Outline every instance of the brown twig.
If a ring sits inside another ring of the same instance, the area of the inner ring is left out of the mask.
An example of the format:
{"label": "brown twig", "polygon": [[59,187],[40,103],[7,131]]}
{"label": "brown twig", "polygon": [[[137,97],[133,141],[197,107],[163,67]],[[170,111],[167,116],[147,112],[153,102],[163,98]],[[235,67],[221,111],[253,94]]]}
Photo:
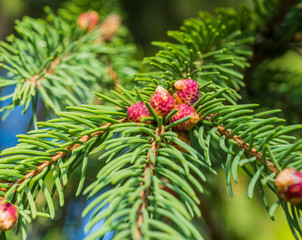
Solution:
{"label": "brown twig", "polygon": [[[142,225],[143,219],[143,213],[142,215],[143,210],[147,208],[148,206],[148,197],[150,193],[150,188],[147,188],[147,189],[141,192],[140,195],[141,198],[143,202],[142,203],[137,212],[138,218],[137,216],[136,227],[136,235],[135,239],[138,239],[144,236],[140,228],[141,223]],[[153,174],[154,163],[151,162],[149,153],[148,152],[147,158],[147,162],[144,166],[144,172],[143,170],[144,180],[146,180],[146,177],[148,169],[152,170],[151,171],[151,177]],[[152,151],[155,157],[157,156],[157,151],[161,142],[162,141],[156,142],[156,139],[153,138],[152,141]],[[164,132],[164,127],[162,127],[161,132],[157,127],[156,132],[156,138]],[[145,184],[142,181],[141,185]]]}
{"label": "brown twig", "polygon": [[262,165],[266,166],[266,164],[271,171],[277,174],[278,174],[278,171],[272,162],[268,159],[266,159],[266,162],[263,161],[261,152],[259,152],[254,148],[249,149],[249,145],[248,143],[244,143],[244,141],[236,135],[232,136],[231,135],[231,131],[229,130],[225,130],[224,127],[220,126],[217,127],[220,134],[225,136],[229,139],[232,139],[237,142],[239,147],[244,150],[251,156],[256,157],[256,158]]}
{"label": "brown twig", "polygon": [[[17,180],[15,183],[11,184],[11,188],[15,184],[21,185],[26,179],[31,178],[37,175],[45,169],[45,168],[50,166],[55,163],[61,158],[62,158],[68,154],[73,150],[80,146],[95,136],[99,136],[106,132],[106,130],[102,130],[104,131],[99,131],[95,132],[90,135],[85,135],[78,140],[82,142],[83,143],[77,143],[66,147],[64,148],[68,151],[63,152],[59,152],[52,156],[52,160],[48,161],[45,161],[37,167],[39,168],[35,170],[32,170],[23,177],[25,178]],[[101,127],[106,128],[107,128],[111,126],[113,124],[109,123],[108,123]],[[123,118],[118,121],[122,122],[125,122],[126,118]],[[0,191],[7,191],[7,189],[5,188],[0,188]],[[3,182],[6,184],[10,184],[10,183]]]}

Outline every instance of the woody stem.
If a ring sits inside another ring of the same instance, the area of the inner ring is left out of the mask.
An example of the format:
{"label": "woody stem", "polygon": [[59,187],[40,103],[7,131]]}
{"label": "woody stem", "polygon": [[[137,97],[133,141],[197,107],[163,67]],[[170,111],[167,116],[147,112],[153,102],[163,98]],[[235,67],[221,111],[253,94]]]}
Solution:
{"label": "woody stem", "polygon": [[[140,197],[142,201],[142,203],[139,208],[137,212],[136,231],[136,235],[135,239],[139,239],[139,238],[143,237],[143,233],[140,227],[143,222],[143,212],[148,206],[148,197],[150,194],[150,187],[149,187],[145,190],[144,190],[140,193]],[[149,175],[153,176],[154,163],[151,161],[149,153],[147,155],[147,163],[145,163],[143,171],[143,177],[144,181],[140,184],[143,185],[146,179],[148,169],[149,170],[150,169],[151,174]],[[157,155],[157,151],[160,145],[161,141],[157,142],[156,143],[156,139],[152,138],[151,142],[152,154],[153,154],[155,158]],[[162,126],[161,132],[159,128],[156,129],[156,134],[155,132],[156,137],[160,136],[164,131],[164,129]]]}

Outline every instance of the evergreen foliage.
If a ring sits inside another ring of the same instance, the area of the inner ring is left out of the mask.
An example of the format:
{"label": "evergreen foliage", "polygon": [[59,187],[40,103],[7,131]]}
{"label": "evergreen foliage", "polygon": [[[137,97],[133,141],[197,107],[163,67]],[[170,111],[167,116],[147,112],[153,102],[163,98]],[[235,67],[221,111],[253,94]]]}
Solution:
{"label": "evergreen foliage", "polygon": [[[139,65],[132,57],[135,51],[135,47],[125,43],[124,39],[126,36],[127,32],[123,27],[118,36],[108,42],[102,39],[103,33],[99,27],[88,33],[84,30],[80,29],[77,23],[78,15],[70,11],[61,9],[58,17],[48,8],[46,8],[46,20],[26,17],[21,21],[16,21],[16,30],[21,38],[18,38],[12,35],[8,37],[8,42],[1,42],[1,66],[8,71],[5,78],[0,79],[1,87],[10,86],[15,86],[15,90],[11,93],[2,97],[1,100],[11,99],[11,102],[0,109],[5,112],[4,118],[16,105],[24,106],[23,113],[25,113],[32,104],[33,108],[33,120],[36,121],[36,112],[39,99],[41,99],[46,112],[50,116],[55,111],[62,111],[66,106],[77,105],[83,103],[93,103],[94,99],[92,88],[96,91],[113,88],[114,86],[113,82],[119,81],[119,78],[129,83],[129,79]],[[72,4],[71,9],[75,8],[76,4]],[[102,16],[108,16],[108,12]]]}
{"label": "evergreen foliage", "polygon": [[[31,103],[37,104],[37,92],[49,109],[60,110],[67,106],[65,110],[57,113],[58,118],[36,123],[40,128],[18,136],[20,145],[2,151],[0,161],[0,196],[18,207],[19,219],[15,231],[22,231],[24,240],[27,234],[27,224],[37,217],[55,218],[55,199],[59,200],[60,207],[64,205],[66,190],[70,183],[71,175],[76,169],[80,170],[81,176],[77,184],[76,196],[83,193],[88,199],[95,197],[81,215],[93,214],[84,231],[89,232],[99,221],[104,220],[103,226],[85,239],[101,239],[107,232],[114,231],[113,239],[205,239],[206,235],[194,222],[203,216],[199,208],[201,194],[207,195],[207,175],[216,174],[217,164],[224,169],[228,194],[233,197],[231,181],[238,182],[238,171],[240,167],[250,178],[246,195],[251,199],[257,190],[271,219],[279,206],[283,209],[294,237],[298,239],[302,237],[301,206],[285,202],[276,190],[275,179],[278,173],[287,168],[302,170],[302,140],[290,134],[302,128],[301,124],[287,125],[277,115],[280,110],[260,111],[257,104],[238,104],[241,97],[239,91],[244,85],[243,70],[250,66],[251,49],[260,23],[270,18],[269,11],[278,7],[281,1],[274,1],[270,6],[265,1],[257,0],[255,10],[242,9],[237,12],[231,9],[218,9],[215,16],[203,11],[199,17],[186,20],[180,30],[167,32],[174,42],[153,42],[162,49],[155,56],[144,59],[149,66],[147,71],[136,74],[134,79],[141,84],[131,90],[126,78],[134,72],[135,61],[131,59],[132,45],[128,48],[122,41],[114,40],[110,43],[94,44],[99,35],[94,32],[88,33],[79,30],[67,11],[56,17],[50,12],[47,17],[48,21],[26,18],[17,24],[22,39],[11,37],[11,44],[1,43],[1,57],[12,78],[1,80],[1,86],[17,84],[12,98],[13,102],[4,108],[8,112],[17,105],[25,105],[24,112]],[[156,114],[148,103],[157,86],[162,85],[173,94],[175,81],[184,78],[193,78],[200,84],[200,98],[193,105],[200,117],[199,123],[183,135],[186,140],[181,139],[181,133],[174,131],[174,126],[189,119],[185,118],[173,123],[168,122],[176,111],[163,118]],[[145,102],[152,116],[141,123],[128,122],[127,113],[128,107],[140,101]],[[87,167],[95,155],[101,163],[95,181],[86,187]],[[107,71],[108,64],[120,73],[121,85],[116,85],[117,91],[99,91],[112,88]],[[93,99],[92,88],[103,104],[90,105]],[[273,193],[275,201],[269,203],[267,195]],[[51,66],[58,55],[60,60],[55,66]],[[249,25],[256,15],[259,20]],[[77,12],[82,6],[70,8]],[[51,185],[46,185],[46,179],[51,179]],[[35,81],[27,81],[36,76]],[[37,86],[38,79],[42,85]]]}

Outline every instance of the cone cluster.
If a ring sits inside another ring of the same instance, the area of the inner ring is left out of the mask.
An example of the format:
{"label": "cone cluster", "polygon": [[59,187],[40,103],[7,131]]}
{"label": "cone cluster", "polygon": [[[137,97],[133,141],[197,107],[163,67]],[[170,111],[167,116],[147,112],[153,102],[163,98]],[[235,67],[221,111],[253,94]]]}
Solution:
{"label": "cone cluster", "polygon": [[[174,85],[175,91],[173,96],[164,88],[162,86],[158,86],[155,91],[155,93],[151,96],[149,101],[150,105],[158,117],[159,116],[166,117],[169,113],[175,109],[179,111],[173,115],[169,121],[172,123],[186,117],[190,116],[191,119],[175,126],[174,129],[181,131],[186,131],[190,129],[196,125],[199,121],[199,117],[192,105],[199,99],[200,95],[199,90],[199,86],[195,80],[191,79],[183,79],[175,82]],[[151,117],[151,115],[146,106],[144,102],[140,102],[135,104],[128,108],[128,117],[130,121],[135,122],[142,122],[144,118]]]}

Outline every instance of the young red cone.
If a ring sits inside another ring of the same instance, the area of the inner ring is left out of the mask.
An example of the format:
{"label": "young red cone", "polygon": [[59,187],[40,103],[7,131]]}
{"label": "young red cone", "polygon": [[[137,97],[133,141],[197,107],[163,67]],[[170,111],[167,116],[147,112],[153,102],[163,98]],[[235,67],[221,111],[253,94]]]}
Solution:
{"label": "young red cone", "polygon": [[3,204],[2,202],[3,200],[4,199],[0,200],[0,231],[6,231],[10,229],[14,226],[17,221],[18,215],[17,210],[15,206],[8,202]]}
{"label": "young red cone", "polygon": [[173,95],[173,96],[175,99],[177,104],[185,104],[190,106],[192,105],[199,99],[200,95],[199,86],[197,82],[195,80],[191,79],[183,79],[175,82],[174,85],[176,91]]}
{"label": "young red cone", "polygon": [[173,98],[169,93],[167,90],[160,86],[159,85],[156,89],[155,93],[151,96],[150,100],[150,104],[153,109],[158,116],[166,117],[172,110],[174,108],[175,104],[175,102]]}
{"label": "young red cone", "polygon": [[89,12],[86,12],[82,13],[78,19],[77,24],[78,22],[78,24],[82,30],[87,30],[88,32],[92,30],[98,25],[99,21],[99,16],[97,12],[93,11]]}
{"label": "young red cone", "polygon": [[129,107],[127,112],[128,118],[130,121],[135,122],[142,122],[143,119],[151,116],[144,102],[139,102]]}
{"label": "young red cone", "polygon": [[198,114],[197,114],[195,109],[187,105],[183,104],[180,104],[176,106],[175,109],[178,109],[178,112],[171,117],[170,122],[171,123],[191,115],[191,119],[187,121],[177,125],[173,127],[176,130],[184,131],[192,128],[198,123],[200,119]]}
{"label": "young red cone", "polygon": [[101,40],[107,42],[111,40],[116,34],[121,25],[121,19],[119,15],[115,14],[111,14],[105,19],[100,28],[102,33],[102,35]]}
{"label": "young red cone", "polygon": [[281,196],[285,201],[290,202],[294,204],[302,203],[302,172],[298,171],[293,168],[287,168],[289,169],[284,169],[281,173],[280,172],[275,180],[275,184],[279,193]]}

